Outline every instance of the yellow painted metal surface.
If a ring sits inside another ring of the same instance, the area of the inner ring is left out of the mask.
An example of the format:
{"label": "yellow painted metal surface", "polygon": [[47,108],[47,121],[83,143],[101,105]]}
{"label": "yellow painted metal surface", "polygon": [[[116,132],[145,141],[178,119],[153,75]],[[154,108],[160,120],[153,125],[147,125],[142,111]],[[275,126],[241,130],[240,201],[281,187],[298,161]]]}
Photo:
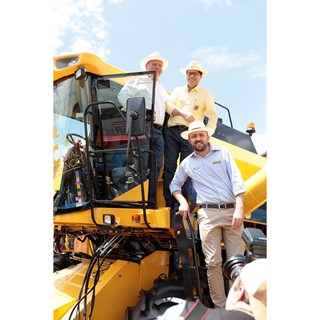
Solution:
{"label": "yellow painted metal surface", "polygon": [[267,171],[265,166],[248,179],[245,182],[246,192],[244,196],[244,213],[246,218],[250,218],[251,213],[262,205],[267,201]]}
{"label": "yellow painted metal surface", "polygon": [[88,208],[87,210],[77,211],[54,216],[54,224],[58,226],[60,225],[64,225],[66,224],[70,226],[95,226],[94,222],[92,220],[91,216],[91,212]]}
{"label": "yellow painted metal surface", "polygon": [[[116,208],[94,208],[94,215],[95,221],[99,224],[103,224],[103,215],[107,214],[111,214],[115,216],[116,220],[116,225],[120,225],[125,227],[146,228],[146,224],[144,218],[142,209],[132,208],[133,209],[124,208],[126,209]],[[54,216],[54,224],[57,226],[61,225],[78,226],[88,226],[96,227],[91,217],[91,211],[89,208],[88,210],[78,211]],[[155,210],[151,209],[146,209],[147,220],[151,227],[158,228],[163,228],[170,229],[170,212],[169,208],[160,208]],[[137,216],[137,214],[140,218],[140,222],[133,221],[133,216]]]}
{"label": "yellow painted metal surface", "polygon": [[53,315],[53,319],[56,320],[62,319],[63,317],[70,309],[75,303],[76,299],[73,298],[64,293],[64,292],[54,289],[53,293],[54,295],[54,302],[53,309],[54,307]]}
{"label": "yellow painted metal surface", "polygon": [[142,260],[141,265],[140,272],[139,289],[153,288],[153,279],[157,278],[162,274],[168,277],[169,271],[169,251],[157,251]]}
{"label": "yellow painted metal surface", "polygon": [[[153,287],[154,280],[162,274],[168,276],[169,268],[169,252],[157,251],[144,259],[139,263],[117,260],[108,267],[107,264],[101,275],[95,291],[95,299],[92,320],[125,320],[125,311],[127,307],[136,305],[139,300],[139,293],[141,289],[148,290]],[[68,320],[72,309],[77,300],[79,292],[88,266],[85,262],[80,264],[54,273],[54,320]],[[92,296],[90,293],[87,298],[87,313],[89,313]],[[90,280],[89,288],[93,285],[93,276]],[[71,319],[76,319],[76,314],[75,312]],[[82,305],[81,310],[84,310]]]}
{"label": "yellow painted metal surface", "polygon": [[241,172],[244,182],[252,176],[262,168],[266,166],[267,162],[267,158],[263,157],[259,155],[248,151],[236,146],[215,138],[211,138],[213,143],[216,145],[225,146],[229,150],[236,162]]}
{"label": "yellow painted metal surface", "polygon": [[[85,68],[86,72],[95,73],[93,74],[102,75],[115,74],[124,73],[124,71],[116,67],[106,63],[97,56],[93,54],[87,53],[74,53],[70,54],[63,55],[55,56],[53,60],[53,80],[55,81],[73,74],[81,67]],[[64,68],[58,65],[59,60],[63,62],[63,59],[67,59],[71,62]]]}

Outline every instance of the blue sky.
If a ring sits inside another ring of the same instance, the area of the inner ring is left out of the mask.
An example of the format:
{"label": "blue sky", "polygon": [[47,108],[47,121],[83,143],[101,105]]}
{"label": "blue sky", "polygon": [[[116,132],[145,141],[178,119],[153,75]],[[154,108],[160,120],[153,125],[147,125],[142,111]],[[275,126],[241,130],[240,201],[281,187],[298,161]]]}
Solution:
{"label": "blue sky", "polygon": [[[170,63],[169,68],[163,72],[161,80],[166,89],[171,92],[174,87],[185,84],[185,78],[180,69],[187,66],[190,60],[200,60],[209,73],[200,84],[211,91],[216,101],[230,109],[234,128],[244,132],[249,122],[253,121],[257,127],[254,139],[259,153],[266,150],[266,0],[261,0],[137,0],[88,0],[84,1],[72,0],[59,0],[53,2],[54,42],[54,55],[72,52],[93,52],[105,61],[126,71],[140,71],[140,60],[150,53],[156,51],[160,52]],[[228,123],[226,112],[217,107],[218,114]]]}

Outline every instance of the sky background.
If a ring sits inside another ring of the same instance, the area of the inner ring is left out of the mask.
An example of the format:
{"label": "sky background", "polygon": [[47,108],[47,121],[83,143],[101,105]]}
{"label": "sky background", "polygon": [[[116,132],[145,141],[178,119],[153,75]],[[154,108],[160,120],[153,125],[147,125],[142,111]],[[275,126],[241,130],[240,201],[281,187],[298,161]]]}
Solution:
{"label": "sky background", "polygon": [[[256,126],[256,133],[253,137],[258,152],[266,152],[266,135],[267,131],[266,118],[266,0],[260,0],[126,0],[59,0],[53,2],[54,30],[54,55],[75,52],[88,52],[96,54],[105,61],[128,72],[140,71],[140,60],[150,53],[157,51],[170,62],[169,68],[164,71],[160,79],[167,91],[172,91],[174,87],[183,85],[187,82],[180,69],[186,67],[191,59],[200,61],[209,74],[201,80],[201,85],[211,91],[216,102],[230,108],[233,126],[238,130],[245,132],[248,123],[253,121]],[[217,107],[218,114],[226,124],[230,124],[225,110]]]}

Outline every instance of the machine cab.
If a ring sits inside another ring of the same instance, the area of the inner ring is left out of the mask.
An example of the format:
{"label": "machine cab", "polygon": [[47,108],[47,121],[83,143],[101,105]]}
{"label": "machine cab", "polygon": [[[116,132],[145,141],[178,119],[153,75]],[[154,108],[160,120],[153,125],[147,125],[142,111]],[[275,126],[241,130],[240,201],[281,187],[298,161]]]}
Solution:
{"label": "machine cab", "polygon": [[[80,67],[74,72],[55,81],[54,88],[54,213],[59,214],[87,208],[91,205],[109,207],[155,207],[158,203],[148,203],[148,196],[151,161],[156,161],[150,146],[150,141],[152,132],[150,124],[153,120],[154,100],[155,72],[143,72],[101,75],[87,72],[84,67]],[[121,90],[127,82],[134,80],[148,90],[151,95],[151,100],[139,95],[128,99],[123,95]],[[63,69],[72,67],[73,63],[70,59],[66,61],[55,64]]]}

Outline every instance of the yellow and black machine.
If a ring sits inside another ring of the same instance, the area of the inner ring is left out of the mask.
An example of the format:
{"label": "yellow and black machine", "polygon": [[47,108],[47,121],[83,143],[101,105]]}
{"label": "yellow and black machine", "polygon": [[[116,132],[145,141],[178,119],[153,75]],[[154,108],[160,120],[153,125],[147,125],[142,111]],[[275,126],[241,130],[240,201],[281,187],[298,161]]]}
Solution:
{"label": "yellow and black machine", "polygon": [[[120,89],[132,77],[150,77],[155,85],[154,72],[135,72],[127,73],[102,61],[99,57],[88,53],[78,53],[54,57],[54,93],[53,204],[54,274],[53,284],[54,298],[53,319],[127,320],[132,319],[155,319],[169,307],[175,304],[175,299],[200,299],[205,303],[209,295],[205,274],[204,260],[201,251],[196,219],[197,206],[193,206],[190,219],[184,220],[172,209],[166,207],[162,192],[162,179],[156,181],[157,194],[155,203],[148,202],[150,165],[155,159],[150,142],[151,133],[146,125],[146,111],[144,97],[128,98],[125,114],[117,98]],[[263,229],[266,234],[266,156],[257,154],[249,131],[242,133],[220,120],[215,133],[211,138],[215,145],[225,145],[231,152],[239,167],[246,185],[245,204],[245,226]],[[190,188],[190,202],[195,198],[194,191]]]}

